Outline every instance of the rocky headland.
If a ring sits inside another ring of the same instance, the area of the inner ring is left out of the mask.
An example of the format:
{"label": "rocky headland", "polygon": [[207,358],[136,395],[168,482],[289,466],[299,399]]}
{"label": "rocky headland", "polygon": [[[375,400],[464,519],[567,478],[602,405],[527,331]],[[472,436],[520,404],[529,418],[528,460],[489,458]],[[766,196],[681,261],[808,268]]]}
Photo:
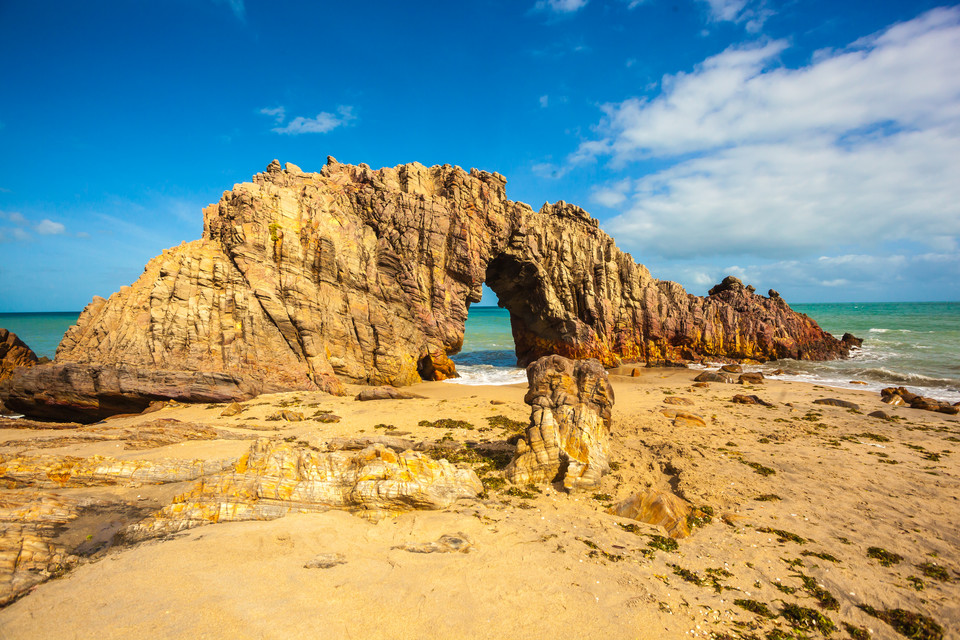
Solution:
{"label": "rocky headland", "polygon": [[152,260],[136,282],[105,299],[95,297],[63,339],[52,364],[20,369],[0,387],[0,397],[12,410],[47,419],[95,421],[112,414],[135,412],[160,399],[205,402],[248,399],[262,393],[299,389],[343,393],[343,384],[402,385],[457,376],[451,356],[461,349],[468,306],[481,299],[481,285],[487,283],[510,313],[518,361],[522,366],[551,353],[576,359],[595,358],[609,368],[625,361],[652,364],[709,359],[756,362],[779,358],[824,359],[846,356],[853,342],[835,340],[806,316],[793,312],[775,291],[765,298],[731,276],[702,298],[688,294],[676,283],[658,280],[615,245],[583,209],[560,201],[537,210],[506,198],[506,179],[495,173],[414,163],[376,170],[342,164],[331,158],[318,174],[274,161],[250,182],[238,184],[205,210],[203,238],[167,250]]}

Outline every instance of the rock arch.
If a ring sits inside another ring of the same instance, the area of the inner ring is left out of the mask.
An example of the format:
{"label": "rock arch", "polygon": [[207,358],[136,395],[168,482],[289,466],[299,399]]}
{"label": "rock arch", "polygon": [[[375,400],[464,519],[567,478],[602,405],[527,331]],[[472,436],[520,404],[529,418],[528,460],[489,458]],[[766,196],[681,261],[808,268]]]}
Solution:
{"label": "rock arch", "polygon": [[479,301],[485,281],[509,310],[519,364],[553,353],[576,359],[596,358],[609,367],[623,360],[654,363],[708,357],[756,361],[779,357],[830,358],[845,355],[848,346],[823,332],[812,320],[790,310],[782,299],[760,297],[736,281],[704,298],[691,296],[675,283],[656,280],[616,244],[583,209],[562,201],[536,210],[507,198],[503,175],[445,165],[428,167],[415,163],[374,170],[363,164],[351,167],[330,158],[321,172],[311,173],[274,161],[250,182],[236,185],[205,210],[203,238],[165,251],[149,263],[140,279],[105,299],[95,298],[60,343],[54,363],[19,371],[0,392],[9,407],[32,415],[83,412],[93,420],[122,408],[129,411],[162,397],[184,400],[242,398],[266,391],[315,388],[339,394],[344,383],[404,385],[456,375],[450,356],[461,349],[469,304]]}

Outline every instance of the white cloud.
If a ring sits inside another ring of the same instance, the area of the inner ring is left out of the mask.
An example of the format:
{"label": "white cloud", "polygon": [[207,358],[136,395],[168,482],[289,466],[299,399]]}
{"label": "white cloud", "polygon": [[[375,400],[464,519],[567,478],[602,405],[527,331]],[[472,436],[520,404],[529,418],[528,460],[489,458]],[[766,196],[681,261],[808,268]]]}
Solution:
{"label": "white cloud", "polygon": [[55,222],[48,219],[44,219],[39,223],[34,226],[36,232],[41,235],[59,235],[65,233],[65,226],[61,223]]}
{"label": "white cloud", "polygon": [[549,97],[548,95],[544,95],[539,97],[539,103],[541,108],[547,108],[549,105]]}
{"label": "white cloud", "polygon": [[26,219],[21,213],[17,212],[12,212],[7,215],[7,219],[15,224],[22,225],[27,223]]}
{"label": "white cloud", "polygon": [[273,108],[264,108],[259,110],[259,113],[265,115],[275,118],[275,124],[280,125],[284,121],[286,113],[285,108],[286,107],[280,106]]}
{"label": "white cloud", "polygon": [[766,20],[775,13],[767,6],[766,0],[700,0],[708,5],[711,21],[718,22],[731,22],[744,25],[746,30],[751,33],[756,33],[761,30]]}
{"label": "white cloud", "polygon": [[635,98],[605,107],[598,138],[584,142],[568,160],[574,164],[608,158],[614,167],[630,167],[633,161],[654,158],[674,162],[672,167],[631,180],[631,205],[605,226],[626,246],[667,257],[744,254],[774,258],[808,255],[832,246],[836,252],[888,242],[910,242],[933,251],[955,250],[960,236],[960,60],[960,8],[938,9],[856,42],[845,50],[820,54],[813,63],[793,70],[777,62],[786,42],[732,48],[699,64],[693,71],[663,78],[661,95],[651,100]]}
{"label": "white cloud", "polygon": [[571,14],[583,8],[587,4],[589,0],[537,0],[533,8],[534,11],[548,11],[557,14]]}
{"label": "white cloud", "polygon": [[955,299],[960,293],[960,254],[930,253],[915,255],[889,253],[883,255],[849,254],[741,265],[707,266],[696,264],[672,264],[656,269],[657,275],[677,281],[695,293],[705,294],[708,289],[727,275],[734,275],[764,294],[771,288],[778,290],[790,303],[807,301],[825,295],[824,288],[842,290],[831,293],[840,299],[865,301],[888,299]]}
{"label": "white cloud", "polygon": [[610,208],[616,207],[624,203],[627,199],[627,193],[631,188],[631,182],[628,178],[621,181],[604,187],[596,188],[591,194],[590,199],[595,202],[603,206]]}
{"label": "white cloud", "polygon": [[[315,118],[296,117],[284,126],[278,126],[270,129],[276,133],[292,135],[298,135],[306,133],[326,133],[347,124],[356,119],[351,106],[339,106],[336,114],[321,111]],[[273,112],[266,115],[278,115]]]}

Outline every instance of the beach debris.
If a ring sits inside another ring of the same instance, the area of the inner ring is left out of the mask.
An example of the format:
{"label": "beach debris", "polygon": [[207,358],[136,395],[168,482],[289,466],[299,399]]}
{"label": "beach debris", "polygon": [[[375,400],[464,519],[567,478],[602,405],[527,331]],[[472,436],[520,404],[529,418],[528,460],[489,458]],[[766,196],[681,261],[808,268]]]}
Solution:
{"label": "beach debris", "polygon": [[467,553],[472,549],[472,544],[466,534],[457,532],[457,534],[447,534],[443,535],[435,541],[420,543],[408,543],[391,547],[394,549],[399,549],[415,553]]}
{"label": "beach debris", "polygon": [[614,394],[603,366],[596,360],[573,360],[555,355],[542,357],[527,368],[529,384],[524,401],[531,406],[531,419],[524,436],[517,444],[517,454],[505,470],[506,477],[514,484],[540,483],[561,481],[567,491],[595,489],[599,487],[601,477],[609,471],[609,440]]}
{"label": "beach debris", "polygon": [[322,553],[304,564],[304,568],[313,569],[313,568],[326,569],[332,568],[339,565],[345,564],[347,561],[345,555],[341,553]]}

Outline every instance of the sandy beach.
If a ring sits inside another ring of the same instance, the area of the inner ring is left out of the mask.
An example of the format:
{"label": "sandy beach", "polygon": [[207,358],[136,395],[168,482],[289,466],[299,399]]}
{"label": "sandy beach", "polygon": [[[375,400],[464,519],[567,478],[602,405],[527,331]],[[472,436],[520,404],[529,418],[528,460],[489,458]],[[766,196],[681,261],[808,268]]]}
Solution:
{"label": "sandy beach", "polygon": [[[275,638],[323,636],[341,638],[549,638],[816,637],[832,630],[821,620],[790,619],[790,611],[818,612],[841,636],[902,638],[892,626],[858,607],[913,612],[937,623],[947,638],[957,637],[960,618],[960,473],[955,452],[960,433],[957,417],[881,404],[879,395],[770,379],[752,387],[728,384],[693,387],[694,370],[639,369],[640,376],[610,375],[616,394],[611,450],[614,467],[598,492],[569,495],[548,486],[499,488],[443,511],[414,511],[375,523],[341,511],[291,515],[272,521],[222,523],[194,528],[168,538],[98,551],[61,577],[42,584],[0,611],[1,638]],[[242,415],[219,418],[224,406],[192,405],[110,420],[110,426],[130,426],[159,417],[214,426],[239,438],[192,441],[137,451],[115,441],[38,447],[44,438],[66,438],[79,430],[4,429],[0,436],[4,457],[37,453],[136,460],[237,458],[260,436],[318,443],[337,437],[396,433],[411,441],[497,442],[507,431],[486,426],[490,416],[526,421],[525,385],[471,387],[428,382],[412,389],[425,398],[364,402],[318,393],[291,393],[257,397]],[[661,528],[604,513],[607,507],[647,488],[672,492],[714,514],[671,549]],[[192,483],[178,485],[63,488],[53,494],[157,508]],[[293,409],[311,404],[342,417],[339,423],[263,421],[281,405]],[[468,541],[467,552],[414,554],[402,546],[436,541],[446,534]],[[418,424],[443,418],[463,420],[473,426],[445,429]],[[735,394],[755,394],[774,406],[733,404]],[[663,413],[678,409],[704,419],[681,424]],[[859,410],[813,403],[822,397],[853,401]],[[83,535],[76,520],[61,535],[61,542]],[[113,530],[101,520],[86,523],[96,536]],[[304,567],[316,558],[337,558],[332,567]],[[872,548],[885,549],[888,566],[867,553]],[[889,421],[865,415],[880,408],[895,418]]]}

